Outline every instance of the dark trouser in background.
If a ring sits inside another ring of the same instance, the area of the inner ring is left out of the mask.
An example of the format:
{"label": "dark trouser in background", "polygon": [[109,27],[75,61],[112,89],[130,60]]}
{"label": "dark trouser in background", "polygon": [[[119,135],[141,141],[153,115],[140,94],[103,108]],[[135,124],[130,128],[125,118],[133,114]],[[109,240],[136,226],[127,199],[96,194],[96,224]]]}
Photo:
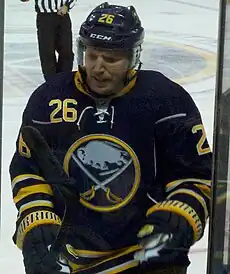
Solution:
{"label": "dark trouser in background", "polygon": [[[72,31],[71,20],[69,14],[61,16],[56,13],[37,13],[37,35],[40,59],[42,72],[46,81],[50,76],[52,76],[59,72],[68,71],[72,71],[73,65],[73,61],[74,57],[72,49]],[[57,60],[55,52],[59,53],[58,54],[58,60]]]}

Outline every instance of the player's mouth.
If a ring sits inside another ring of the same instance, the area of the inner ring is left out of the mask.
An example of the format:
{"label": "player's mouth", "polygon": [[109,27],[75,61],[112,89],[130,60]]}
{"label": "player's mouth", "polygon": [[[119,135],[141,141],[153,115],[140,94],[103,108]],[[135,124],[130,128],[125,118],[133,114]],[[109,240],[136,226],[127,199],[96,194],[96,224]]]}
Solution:
{"label": "player's mouth", "polygon": [[95,84],[99,87],[105,87],[108,83],[108,79],[99,78],[95,76],[92,76],[92,79]]}

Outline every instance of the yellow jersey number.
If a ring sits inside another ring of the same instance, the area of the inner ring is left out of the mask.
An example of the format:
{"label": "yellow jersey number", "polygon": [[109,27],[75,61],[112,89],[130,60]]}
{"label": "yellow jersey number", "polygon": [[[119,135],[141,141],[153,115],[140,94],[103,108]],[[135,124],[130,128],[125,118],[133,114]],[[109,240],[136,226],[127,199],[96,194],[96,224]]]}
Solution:
{"label": "yellow jersey number", "polygon": [[202,124],[198,124],[198,125],[193,126],[192,131],[193,134],[195,134],[199,132],[201,133],[201,136],[196,146],[198,154],[201,155],[203,155],[211,152],[209,145],[208,148],[206,145],[204,148],[204,144],[207,138],[206,137],[206,133],[203,125]]}
{"label": "yellow jersey number", "polygon": [[102,14],[102,15],[98,20],[98,22],[102,23],[111,24],[113,23],[115,16],[116,15],[108,14]]}
{"label": "yellow jersey number", "polygon": [[[49,104],[50,107],[54,106],[55,107],[53,111],[52,111],[50,115],[50,119],[51,123],[59,123],[64,121],[67,122],[75,122],[77,119],[77,110],[72,106],[76,106],[77,105],[77,101],[74,99],[66,99],[63,101],[62,101],[59,99],[54,99],[50,101]],[[60,111],[61,113],[61,118],[60,115]]]}
{"label": "yellow jersey number", "polygon": [[20,155],[24,157],[29,158],[31,157],[31,153],[30,150],[24,141],[22,137],[22,134],[20,134],[18,144],[18,150]]}

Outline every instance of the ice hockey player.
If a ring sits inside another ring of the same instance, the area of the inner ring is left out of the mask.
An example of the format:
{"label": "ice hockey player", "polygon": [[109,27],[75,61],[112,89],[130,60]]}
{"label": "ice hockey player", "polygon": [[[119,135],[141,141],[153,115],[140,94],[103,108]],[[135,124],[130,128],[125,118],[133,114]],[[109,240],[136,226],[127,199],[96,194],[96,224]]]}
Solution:
{"label": "ice hockey player", "polygon": [[[60,244],[59,255],[53,245],[61,225],[64,212],[64,202],[55,182],[46,180],[46,172],[40,168],[39,162],[19,132],[17,147],[10,166],[14,202],[18,210],[18,215],[14,242],[22,250],[26,274],[86,273],[170,273],[185,274],[189,263],[188,254],[190,247],[202,237],[209,212],[211,177],[211,154],[199,111],[188,93],[180,86],[167,78],[159,72],[142,70],[140,61],[144,32],[141,22],[133,6],[126,7],[104,3],[94,8],[80,28],[78,42],[78,54],[79,70],[74,72],[63,72],[40,86],[33,92],[24,111],[22,125],[34,127],[40,132],[68,175],[74,183],[81,198],[67,204],[68,224],[64,223],[58,238]],[[66,261],[66,268],[60,263]]]}

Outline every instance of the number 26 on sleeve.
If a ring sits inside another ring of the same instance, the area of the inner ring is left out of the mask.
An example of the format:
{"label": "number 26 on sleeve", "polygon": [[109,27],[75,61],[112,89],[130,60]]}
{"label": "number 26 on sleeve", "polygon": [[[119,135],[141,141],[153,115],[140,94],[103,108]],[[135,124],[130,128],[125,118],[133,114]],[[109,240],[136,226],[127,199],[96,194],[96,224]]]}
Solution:
{"label": "number 26 on sleeve", "polygon": [[198,154],[201,155],[203,155],[211,152],[210,148],[205,142],[207,139],[205,130],[203,125],[201,124],[200,124],[193,126],[192,131],[193,135],[194,134],[200,133],[201,135],[201,136],[196,146]]}
{"label": "number 26 on sleeve", "polygon": [[22,137],[22,134],[20,134],[18,144],[18,152],[19,152],[21,156],[28,158],[32,157],[31,156],[31,154],[30,150],[24,141]]}

